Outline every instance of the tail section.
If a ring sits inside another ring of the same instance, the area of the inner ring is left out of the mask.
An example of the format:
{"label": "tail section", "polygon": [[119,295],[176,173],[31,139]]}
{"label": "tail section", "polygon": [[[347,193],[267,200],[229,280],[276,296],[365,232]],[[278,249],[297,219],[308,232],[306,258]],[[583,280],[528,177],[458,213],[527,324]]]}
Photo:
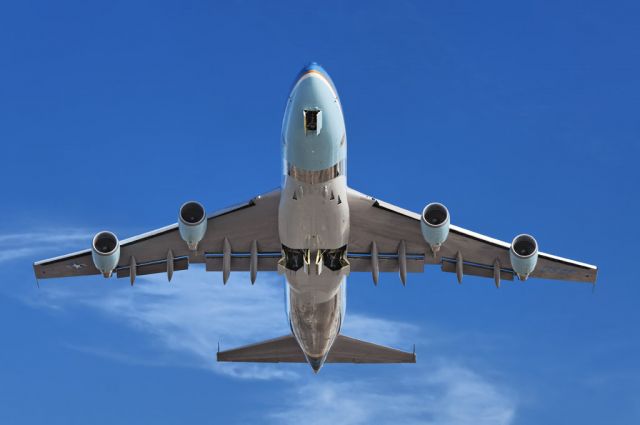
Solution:
{"label": "tail section", "polygon": [[[416,363],[416,358],[415,352],[406,352],[360,340],[342,335],[338,335],[331,348],[324,362],[329,363]],[[226,351],[218,352],[217,361],[230,362],[302,363],[308,361],[293,335],[289,335]]]}

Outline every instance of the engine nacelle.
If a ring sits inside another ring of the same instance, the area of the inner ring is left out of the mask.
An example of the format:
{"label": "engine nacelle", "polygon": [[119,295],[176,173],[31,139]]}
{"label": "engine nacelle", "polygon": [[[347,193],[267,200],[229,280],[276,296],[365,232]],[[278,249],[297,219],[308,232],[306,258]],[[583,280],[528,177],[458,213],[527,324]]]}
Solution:
{"label": "engine nacelle", "polygon": [[533,272],[536,266],[538,257],[538,245],[536,240],[531,236],[526,234],[522,234],[515,237],[512,242],[510,250],[510,256],[511,264],[513,269],[521,280],[525,280],[528,278],[529,274]]}
{"label": "engine nacelle", "polygon": [[187,244],[190,250],[195,251],[197,248],[198,244],[203,238],[206,232],[207,226],[206,213],[204,207],[199,203],[195,201],[191,201],[183,204],[180,209],[179,214],[179,231],[182,238]]}
{"label": "engine nacelle", "polygon": [[114,233],[107,231],[102,231],[95,235],[92,242],[92,257],[95,267],[100,270],[105,278],[110,277],[112,273],[116,268],[120,258],[120,247],[118,239]]}
{"label": "engine nacelle", "polygon": [[430,246],[434,255],[439,251],[440,247],[446,240],[448,236],[450,223],[450,216],[448,210],[443,204],[437,203],[430,203],[423,209],[421,217],[421,228],[424,239]]}

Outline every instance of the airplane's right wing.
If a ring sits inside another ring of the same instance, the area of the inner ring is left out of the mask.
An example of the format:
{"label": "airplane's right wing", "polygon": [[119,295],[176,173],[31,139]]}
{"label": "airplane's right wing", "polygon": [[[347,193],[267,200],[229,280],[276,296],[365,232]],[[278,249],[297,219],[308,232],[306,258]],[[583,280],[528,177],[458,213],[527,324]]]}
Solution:
{"label": "airplane's right wing", "polygon": [[[181,238],[177,223],[121,241],[120,246],[120,259],[114,271],[118,277],[130,277],[132,283],[136,276],[157,273],[166,273],[170,275],[175,271],[187,269],[190,263],[206,263],[206,271],[223,271],[225,282],[230,271],[251,271],[253,256],[255,260],[254,273],[258,271],[277,271],[277,262],[281,256],[281,247],[278,230],[278,207],[280,196],[280,189],[256,197],[245,203],[210,214],[207,218],[207,230],[196,251],[190,250],[185,242]],[[34,268],[36,278],[41,279],[100,274],[93,262],[91,248],[78,252],[36,262]]]}

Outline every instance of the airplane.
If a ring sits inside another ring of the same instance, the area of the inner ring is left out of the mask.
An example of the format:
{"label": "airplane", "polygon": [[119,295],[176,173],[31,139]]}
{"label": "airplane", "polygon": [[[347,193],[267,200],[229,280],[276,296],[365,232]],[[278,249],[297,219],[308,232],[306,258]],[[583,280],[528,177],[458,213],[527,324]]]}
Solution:
{"label": "airplane", "polygon": [[346,173],[347,142],[342,106],[332,79],[320,65],[312,62],[300,71],[289,94],[282,127],[283,179],[280,189],[259,195],[244,203],[209,214],[201,203],[189,200],[179,208],[177,223],[120,241],[112,231],[101,231],[96,234],[89,249],[33,263],[36,279],[94,275],[128,277],[132,286],[138,276],[165,272],[169,281],[175,272],[188,269],[191,263],[204,263],[207,271],[221,271],[225,285],[232,271],[248,271],[252,285],[259,271],[276,271],[285,276],[286,309],[291,333],[281,337],[217,353],[217,360],[224,362],[308,363],[316,374],[325,363],[415,363],[417,354],[358,340],[340,333],[346,309],[346,277],[353,272],[369,272],[377,285],[380,272],[396,272],[405,286],[408,273],[422,273],[425,265],[440,265],[441,271],[455,273],[459,283],[465,274],[492,279],[497,287],[505,280],[536,278],[595,283],[597,274],[596,266],[540,252],[536,240],[531,235],[521,234],[508,243],[451,224],[449,212],[445,205],[435,202],[427,204],[420,214],[409,211],[357,191],[347,186]]}

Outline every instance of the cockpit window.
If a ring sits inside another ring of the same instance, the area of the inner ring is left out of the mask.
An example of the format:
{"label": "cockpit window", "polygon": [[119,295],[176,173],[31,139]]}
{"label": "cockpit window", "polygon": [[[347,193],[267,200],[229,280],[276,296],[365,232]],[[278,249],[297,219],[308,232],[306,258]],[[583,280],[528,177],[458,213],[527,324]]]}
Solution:
{"label": "cockpit window", "polygon": [[304,110],[304,118],[305,132],[311,132],[317,134],[320,132],[322,124],[322,115],[320,110],[312,109]]}

